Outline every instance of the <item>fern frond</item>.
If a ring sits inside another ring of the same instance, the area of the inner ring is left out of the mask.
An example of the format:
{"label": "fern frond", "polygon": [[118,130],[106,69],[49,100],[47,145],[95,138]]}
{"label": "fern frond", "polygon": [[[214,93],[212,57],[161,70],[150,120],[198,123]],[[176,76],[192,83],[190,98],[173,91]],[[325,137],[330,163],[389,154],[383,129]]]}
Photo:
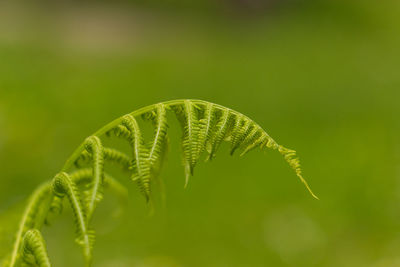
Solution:
{"label": "fern frond", "polygon": [[32,228],[34,226],[37,213],[44,200],[50,196],[51,189],[51,185],[49,182],[45,182],[38,187],[32,194],[28,201],[28,205],[26,207],[21,220],[19,226],[18,230],[9,262],[9,267],[13,267],[16,266],[19,257],[18,253],[21,247],[22,243],[23,237],[27,230]]}
{"label": "fern frond", "polygon": [[[254,134],[254,136],[252,136],[248,137],[254,140],[252,141],[246,142],[246,144],[247,145],[243,146],[243,152],[239,155],[242,156],[243,156],[250,151],[255,148],[260,147],[262,148],[263,144],[265,144],[268,140],[269,136],[263,132],[261,128],[259,128]],[[258,137],[258,132],[260,132],[259,136]]]}
{"label": "fern frond", "polygon": [[104,164],[104,152],[102,144],[100,138],[96,136],[91,136],[86,139],[85,143],[85,147],[88,152],[92,155],[92,162],[93,178],[92,182],[88,186],[88,190],[85,191],[85,206],[87,214],[87,220],[90,221],[92,217],[94,211],[97,205],[101,200],[103,196]]}
{"label": "fern frond", "polygon": [[207,144],[211,140],[216,121],[216,110],[213,103],[207,103],[204,107],[203,112],[203,116],[199,121],[199,127],[198,142],[199,144],[197,154],[197,158],[200,158],[201,155],[206,148]]}
{"label": "fern frond", "polygon": [[131,142],[133,153],[132,169],[133,173],[133,181],[137,182],[138,186],[140,190],[144,195],[148,202],[150,198],[150,173],[149,154],[147,148],[145,147],[140,128],[136,120],[133,116],[129,115],[125,115],[123,118],[122,123],[130,132],[132,137]]}
{"label": "fern frond", "polygon": [[154,126],[154,131],[153,138],[150,144],[149,155],[149,163],[151,167],[155,166],[160,159],[160,155],[163,154],[163,150],[167,141],[167,131],[168,127],[166,114],[166,109],[164,104],[161,103],[156,105],[155,112],[147,119],[151,120]]}
{"label": "fern frond", "polygon": [[280,145],[278,147],[278,151],[283,155],[285,159],[293,170],[294,170],[296,174],[312,196],[317,199],[319,199],[313,192],[307,182],[303,177],[299,159],[296,154],[296,151],[284,147]]}
{"label": "fern frond", "polygon": [[[240,145],[241,150],[244,151],[250,146],[255,143],[256,140],[261,136],[262,136],[262,131],[257,125],[253,124],[253,125],[249,130],[243,139]],[[242,153],[239,155],[243,156],[244,154]]]}
{"label": "fern frond", "polygon": [[22,259],[27,263],[32,266],[45,267],[49,267],[51,266],[47,251],[45,242],[39,230],[35,229],[30,229],[32,230],[28,230],[24,236],[22,246]]}
{"label": "fern frond", "polygon": [[214,130],[215,131],[212,139],[210,140],[209,145],[209,155],[207,160],[212,160],[215,156],[215,154],[223,140],[224,140],[227,134],[230,129],[232,122],[232,115],[230,110],[226,108],[222,108],[222,114],[219,116],[217,124]]}
{"label": "fern frond", "polygon": [[[172,108],[182,127],[182,147],[186,178],[186,184],[204,150],[208,152],[208,159],[213,159],[219,147],[224,140],[231,143],[231,155],[238,149],[242,149],[241,156],[255,148],[270,148],[280,152],[313,197],[317,198],[303,177],[300,163],[295,151],[284,147],[275,142],[259,125],[249,118],[238,112],[223,106],[200,100],[174,100],[145,107],[119,118],[100,129],[79,146],[66,162],[60,173],[56,175],[52,182],[44,183],[32,194],[22,217],[18,230],[8,266],[15,267],[19,262],[22,255],[21,247],[25,247],[24,258],[28,262],[46,266],[47,262],[43,259],[44,243],[40,238],[39,230],[44,222],[48,222],[49,215],[61,212],[64,198],[67,197],[73,212],[76,227],[77,243],[82,247],[86,265],[90,266],[92,258],[92,249],[95,237],[94,231],[89,228],[89,223],[96,206],[102,195],[103,188],[109,188],[121,198],[126,200],[127,194],[126,189],[104,172],[104,162],[116,162],[131,173],[131,177],[149,202],[151,181],[161,182],[156,179],[161,169],[168,147],[167,124],[167,112]],[[103,135],[120,137],[129,141],[133,154],[132,158],[117,150],[103,147],[100,139]],[[134,117],[141,116],[153,123],[154,133],[151,141],[146,146],[139,124]],[[84,193],[86,197],[84,202],[77,185],[88,185]],[[69,175],[74,162],[77,170]],[[91,168],[87,167],[90,162]]]}
{"label": "fern frond", "polygon": [[233,155],[236,149],[239,148],[242,143],[246,137],[247,137],[254,126],[254,124],[243,116],[238,116],[238,118],[232,130],[231,145],[231,150],[230,154]]}
{"label": "fern frond", "polygon": [[62,173],[57,174],[53,180],[53,190],[55,194],[60,197],[67,196],[71,206],[74,215],[76,228],[76,236],[77,234],[76,242],[82,247],[86,263],[89,265],[92,259],[92,249],[94,241],[94,235],[92,231],[88,229],[87,213],[83,206],[82,200],[80,194],[76,185],[71,179],[69,175],[64,172],[60,172]]}
{"label": "fern frond", "polygon": [[192,101],[188,100],[184,100],[183,105],[175,108],[175,112],[181,124],[183,130],[182,141],[183,161],[185,168],[185,187],[186,187],[189,179],[189,175],[193,175],[194,168],[198,160],[198,153],[199,141],[198,137],[199,131],[199,124],[197,107]]}
{"label": "fern frond", "polygon": [[252,149],[258,146],[265,140],[266,134],[267,133],[263,134],[264,132],[261,127],[260,127],[253,121],[241,114],[237,114],[235,117],[235,122],[232,131],[230,139],[231,143],[231,150],[230,154],[233,155],[235,151],[239,148],[243,149],[242,150],[241,157]]}

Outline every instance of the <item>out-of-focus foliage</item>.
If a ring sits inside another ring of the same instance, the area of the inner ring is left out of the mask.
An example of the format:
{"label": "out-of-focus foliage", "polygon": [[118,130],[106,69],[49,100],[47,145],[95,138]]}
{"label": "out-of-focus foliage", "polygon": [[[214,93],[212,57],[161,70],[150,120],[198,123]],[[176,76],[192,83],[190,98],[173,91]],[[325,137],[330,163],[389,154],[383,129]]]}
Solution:
{"label": "out-of-focus foliage", "polygon": [[[400,238],[400,165],[399,122],[400,77],[398,73],[400,58],[400,7],[397,0],[376,3],[361,1],[298,1],[249,12],[239,8],[232,12],[206,11],[198,13],[164,4],[112,4],[108,2],[96,3],[35,6],[31,3],[0,3],[0,258],[10,249],[24,201],[37,184],[54,176],[75,147],[101,125],[121,115],[151,103],[178,98],[198,98],[226,105],[249,115],[282,143],[297,150],[302,159],[304,174],[322,201],[315,201],[306,193],[276,153],[253,152],[243,159],[229,157],[229,146],[221,147],[223,151],[208,168],[199,168],[185,191],[178,157],[179,137],[171,140],[171,153],[162,176],[166,184],[166,208],[156,207],[154,216],[149,216],[139,192],[125,180],[132,196],[124,218],[116,221],[109,215],[115,206],[112,196],[100,204],[95,226],[98,234],[94,266],[397,266],[399,262]],[[73,244],[74,228],[67,215],[56,219],[43,234],[55,266],[76,266],[81,263],[79,248]]]}

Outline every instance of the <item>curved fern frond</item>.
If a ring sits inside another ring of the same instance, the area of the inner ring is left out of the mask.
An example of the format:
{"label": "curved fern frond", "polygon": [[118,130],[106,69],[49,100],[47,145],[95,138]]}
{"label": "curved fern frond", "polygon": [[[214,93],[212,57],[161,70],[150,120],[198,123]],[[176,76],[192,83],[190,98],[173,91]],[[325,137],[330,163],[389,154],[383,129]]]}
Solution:
{"label": "curved fern frond", "polygon": [[199,131],[199,125],[197,108],[193,102],[189,100],[184,100],[182,106],[175,107],[175,111],[179,121],[180,121],[183,131],[182,138],[182,142],[183,160],[185,168],[185,187],[187,186],[190,175],[193,175],[194,169],[198,159],[198,153],[199,141],[198,137]]}
{"label": "curved fern frond", "polygon": [[[248,140],[248,142],[245,141],[246,146],[243,146],[243,152],[239,155],[242,156],[243,156],[250,151],[255,148],[260,147],[268,141],[269,136],[263,132],[263,131],[259,126],[258,129],[256,129],[255,135],[257,134],[257,136],[253,136],[249,137],[253,141]],[[259,133],[261,134],[258,135],[258,132]]]}
{"label": "curved fern frond", "polygon": [[[208,153],[207,160],[213,159],[223,140],[230,142],[232,155],[236,150],[241,150],[241,156],[256,148],[268,148],[279,151],[289,165],[294,171],[313,197],[317,198],[303,177],[300,163],[295,151],[280,145],[276,142],[255,122],[246,116],[238,112],[220,105],[200,100],[185,100],[169,101],[145,107],[119,118],[103,127],[83,142],[67,160],[60,173],[56,175],[53,181],[45,183],[35,190],[30,198],[21,220],[8,264],[9,267],[15,267],[23,256],[25,261],[41,266],[49,266],[43,239],[38,231],[44,223],[49,221],[49,215],[61,213],[64,197],[68,199],[73,212],[76,227],[77,243],[82,247],[86,265],[90,267],[92,260],[92,250],[94,242],[94,232],[90,229],[89,224],[96,206],[102,197],[103,188],[109,188],[124,201],[128,194],[124,187],[105,172],[104,163],[112,162],[117,163],[130,173],[132,180],[135,181],[148,202],[151,196],[151,180],[162,183],[157,179],[166,155],[169,141],[167,115],[169,110],[173,110],[182,127],[182,138],[181,142],[185,169],[186,185],[196,165],[204,152]],[[132,151],[132,157],[126,155],[122,152],[113,148],[103,147],[102,142],[104,135],[109,136],[113,135],[128,140]],[[154,130],[151,141],[146,144],[142,132],[136,119],[139,115],[153,124]],[[76,170],[72,169],[75,162]],[[81,198],[82,192],[86,198]]]}
{"label": "curved fern frond", "polygon": [[232,130],[231,143],[231,150],[230,154],[233,155],[236,149],[239,148],[242,143],[253,127],[252,122],[253,121],[247,120],[244,116],[240,115],[236,118],[235,124]]}
{"label": "curved fern frond", "polygon": [[164,152],[167,135],[168,123],[167,125],[166,109],[164,104],[161,103],[156,105],[155,111],[149,113],[145,113],[149,115],[147,119],[152,121],[154,128],[154,133],[153,138],[150,144],[149,155],[148,154],[149,162],[152,169],[160,159],[160,157]]}
{"label": "curved fern frond", "polygon": [[207,103],[203,111],[203,116],[199,121],[199,127],[198,142],[199,144],[197,154],[197,160],[201,155],[206,148],[206,147],[208,143],[211,139],[212,138],[213,128],[215,127],[216,117],[216,110],[213,103]]}
{"label": "curved fern frond", "polygon": [[94,232],[88,228],[87,211],[83,207],[81,196],[75,183],[73,182],[68,174],[64,172],[57,174],[53,180],[53,190],[56,195],[60,197],[67,196],[71,206],[74,215],[76,228],[76,236],[77,234],[76,242],[82,247],[86,263],[89,265],[92,259],[92,249],[94,241]]}
{"label": "curved fern frond", "polygon": [[167,134],[168,127],[167,118],[167,109],[163,103],[160,103],[155,106],[155,109],[142,115],[143,119],[149,121],[153,124],[154,130],[153,137],[148,146],[149,148],[149,156],[148,156],[151,174],[151,178],[159,187],[159,189],[163,203],[165,203],[165,191],[163,181],[159,177],[168,148],[169,140]]}
{"label": "curved fern frond", "polygon": [[18,253],[21,247],[23,238],[27,230],[33,227],[35,223],[36,215],[40,207],[45,199],[51,196],[50,192],[51,186],[50,182],[45,182],[36,189],[32,194],[28,201],[28,205],[26,207],[21,220],[19,226],[15,241],[9,262],[9,266],[12,267],[16,266],[19,257]]}
{"label": "curved fern frond", "polygon": [[39,230],[35,229],[30,229],[32,230],[28,230],[24,236],[22,246],[22,259],[28,264],[33,266],[44,267],[50,267],[51,265],[49,260],[45,242]]}
{"label": "curved fern frond", "polygon": [[91,136],[86,139],[85,143],[85,147],[88,152],[92,155],[92,159],[93,167],[92,166],[93,173],[93,177],[92,181],[88,185],[88,190],[85,191],[85,204],[87,215],[87,220],[90,221],[98,202],[100,202],[103,196],[103,190],[104,170],[103,172],[104,164],[104,152],[102,144],[100,139],[96,136]]}
{"label": "curved fern frond", "polygon": [[243,115],[239,114],[240,115],[236,115],[235,124],[232,130],[230,141],[231,141],[231,156],[238,148],[242,149],[241,157],[255,147],[260,146],[261,142],[265,141],[267,134],[253,121]]}
{"label": "curved fern frond", "polygon": [[123,117],[122,123],[129,131],[132,137],[131,142],[133,157],[132,165],[133,175],[132,180],[137,182],[140,190],[144,195],[148,202],[150,198],[150,175],[149,154],[147,148],[145,147],[140,128],[135,118],[131,115],[127,115]]}
{"label": "curved fern frond", "polygon": [[226,108],[225,108],[221,110],[222,114],[219,115],[218,121],[214,130],[215,131],[213,136],[209,143],[209,153],[207,161],[208,160],[212,160],[215,156],[215,154],[223,140],[227,137],[226,136],[230,129],[232,122],[232,115],[230,110]]}
{"label": "curved fern frond", "polygon": [[[262,131],[261,128],[256,125],[253,125],[244,137],[240,145],[240,148],[244,151],[250,146],[255,143],[256,140],[262,135]],[[242,151],[241,156],[243,156],[244,155]]]}

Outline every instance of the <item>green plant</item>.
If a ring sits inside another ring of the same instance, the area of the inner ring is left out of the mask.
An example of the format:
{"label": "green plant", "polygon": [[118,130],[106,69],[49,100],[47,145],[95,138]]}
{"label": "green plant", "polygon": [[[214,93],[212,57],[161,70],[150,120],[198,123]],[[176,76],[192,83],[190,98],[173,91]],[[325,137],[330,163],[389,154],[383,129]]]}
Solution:
{"label": "green plant", "polygon": [[[40,232],[43,225],[48,223],[51,217],[60,213],[63,205],[63,200],[67,199],[72,209],[75,221],[76,233],[76,242],[82,247],[86,265],[90,267],[92,260],[92,252],[95,234],[91,226],[91,220],[97,205],[103,196],[103,189],[108,188],[114,191],[118,196],[126,198],[127,193],[123,186],[105,172],[104,163],[113,162],[118,164],[129,173],[148,202],[151,201],[151,182],[158,177],[164,157],[168,147],[167,129],[168,131],[167,110],[173,111],[178,119],[182,127],[182,141],[183,161],[185,169],[186,184],[202,154],[207,151],[207,160],[213,159],[222,141],[229,141],[231,145],[231,155],[238,149],[242,149],[241,156],[255,148],[271,148],[280,152],[312,195],[317,199],[302,176],[299,161],[294,151],[277,144],[259,125],[241,113],[219,105],[199,100],[174,100],[145,107],[119,118],[108,124],[86,139],[75,151],[66,162],[61,171],[50,181],[44,183],[36,189],[30,198],[21,220],[12,252],[6,266],[14,267],[21,262],[41,266],[50,266],[45,244]],[[110,137],[114,136],[127,140],[132,149],[132,156],[127,155],[121,151],[103,146],[102,140],[105,136]],[[145,142],[137,119],[140,115],[145,122],[149,122],[153,125],[154,133],[150,142]]]}

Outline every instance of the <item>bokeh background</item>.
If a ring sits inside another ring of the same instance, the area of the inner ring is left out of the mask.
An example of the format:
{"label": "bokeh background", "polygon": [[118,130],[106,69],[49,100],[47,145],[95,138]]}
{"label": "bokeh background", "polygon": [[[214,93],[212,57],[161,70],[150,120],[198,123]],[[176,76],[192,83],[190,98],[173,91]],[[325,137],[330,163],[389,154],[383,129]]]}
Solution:
{"label": "bokeh background", "polygon": [[[251,0],[189,1],[133,0],[127,1],[1,1],[0,9],[0,258],[5,257],[10,250],[25,201],[36,185],[55,176],[67,158],[83,139],[113,119],[146,105],[178,98],[195,98],[222,104],[248,115],[261,125],[281,144],[296,149],[301,158],[305,176],[321,200],[313,200],[278,153],[255,151],[242,158],[229,156],[227,144],[222,148],[215,161],[199,165],[187,189],[183,189],[184,179],[180,159],[180,128],[174,121],[171,126],[171,150],[162,177],[166,182],[167,199],[165,207],[159,205],[152,216],[134,185],[124,176],[117,177],[128,186],[131,198],[124,216],[116,220],[110,216],[116,204],[114,197],[106,195],[95,217],[97,234],[94,266],[150,266],[154,267],[189,266],[360,266],[391,267],[400,266],[400,15],[400,2],[396,0],[371,1],[355,0]],[[54,266],[81,266],[80,248],[74,243],[74,231],[70,210],[66,210],[44,233]]]}

